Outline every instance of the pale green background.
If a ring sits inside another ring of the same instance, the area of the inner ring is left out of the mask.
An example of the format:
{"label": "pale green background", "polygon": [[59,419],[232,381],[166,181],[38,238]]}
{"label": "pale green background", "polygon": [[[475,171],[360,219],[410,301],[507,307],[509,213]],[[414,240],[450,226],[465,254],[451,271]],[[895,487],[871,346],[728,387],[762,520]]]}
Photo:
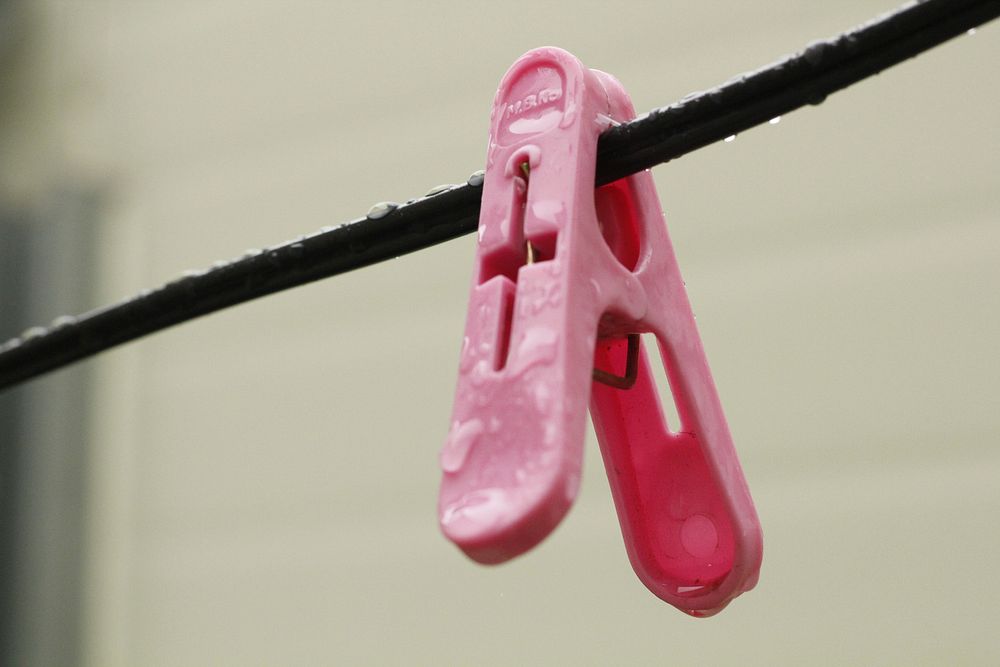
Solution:
{"label": "pale green background", "polygon": [[[765,530],[765,559],[759,586],[714,619],[690,619],[647,593],[627,564],[597,448],[590,437],[582,495],[562,526],[534,552],[492,570],[471,563],[440,536],[436,525],[437,453],[447,431],[473,253],[472,237],[208,317],[99,357],[94,370],[84,605],[84,652],[88,665],[841,665],[1000,664],[1000,360],[1000,71],[1000,26],[990,25],[784,119],[656,169],[654,173],[715,377]],[[361,215],[373,201],[415,197],[438,183],[461,181],[484,162],[489,107],[496,84],[510,63],[531,47],[552,43],[619,77],[641,111],[662,105],[889,10],[893,0],[600,3],[550,3],[109,2],[30,3],[31,38],[19,61],[21,94],[5,121],[0,180],[8,199],[30,201],[67,180],[101,192],[99,294],[89,309],[228,257]]]}

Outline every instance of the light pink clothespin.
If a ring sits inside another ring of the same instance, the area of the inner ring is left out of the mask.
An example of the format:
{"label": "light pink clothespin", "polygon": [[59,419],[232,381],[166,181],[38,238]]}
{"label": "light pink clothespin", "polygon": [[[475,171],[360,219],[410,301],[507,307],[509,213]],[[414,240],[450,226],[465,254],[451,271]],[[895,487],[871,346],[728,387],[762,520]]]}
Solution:
{"label": "light pink clothespin", "polygon": [[[560,48],[541,48],[522,56],[505,75],[494,101],[476,259],[451,430],[441,454],[443,476],[439,504],[440,527],[469,557],[482,563],[501,563],[532,548],[552,531],[571,506],[579,486],[588,398],[630,560],[638,576],[655,595],[693,616],[710,616],[756,583],[761,557],[761,531],[700,342],[650,172],[645,171],[594,190],[598,135],[611,124],[635,117],[629,98],[614,77],[586,67]],[[681,421],[668,430],[639,334],[650,332],[657,338]]]}

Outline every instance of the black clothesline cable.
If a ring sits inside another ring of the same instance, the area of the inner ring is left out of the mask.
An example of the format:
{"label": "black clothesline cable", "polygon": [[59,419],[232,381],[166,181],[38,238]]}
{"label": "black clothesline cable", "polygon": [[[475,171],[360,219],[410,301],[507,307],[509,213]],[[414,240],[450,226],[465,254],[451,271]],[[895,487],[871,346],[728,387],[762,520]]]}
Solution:
{"label": "black clothesline cable", "polygon": [[[304,237],[195,272],[127,300],[74,317],[58,317],[49,327],[34,327],[0,346],[0,390],[153,332],[246,301],[419,250],[477,230],[483,179],[477,172],[464,184],[449,187],[401,205],[375,205],[367,216]],[[1000,0],[924,0],[901,8],[833,38],[812,43],[802,51],[756,71],[744,74],[708,91],[696,93],[604,132],[599,141],[596,182],[599,186],[678,157],[809,104],[818,104],[831,94],[1000,16]]]}

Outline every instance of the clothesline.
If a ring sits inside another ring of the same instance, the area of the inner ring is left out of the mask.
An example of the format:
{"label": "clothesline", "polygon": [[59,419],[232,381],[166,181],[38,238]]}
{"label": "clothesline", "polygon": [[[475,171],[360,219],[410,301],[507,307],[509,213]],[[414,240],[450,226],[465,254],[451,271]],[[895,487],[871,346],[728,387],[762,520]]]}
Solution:
{"label": "clothesline", "polygon": [[[262,250],[255,250],[206,270],[186,272],[182,277],[122,302],[76,316],[61,316],[45,327],[34,327],[0,345],[0,390],[154,332],[253,299],[409,253],[471,233],[477,228],[482,187],[482,174],[478,171],[461,184],[436,188],[424,196],[401,204],[383,202],[372,207],[367,216]],[[599,186],[668,161],[761,124],[806,105],[820,104],[827,96],[1000,16],[1000,0],[926,0],[908,5],[830,39],[811,43],[799,52],[760,69],[736,77],[710,90],[694,93],[673,104],[653,110],[635,120],[609,129],[600,139],[595,184]]]}

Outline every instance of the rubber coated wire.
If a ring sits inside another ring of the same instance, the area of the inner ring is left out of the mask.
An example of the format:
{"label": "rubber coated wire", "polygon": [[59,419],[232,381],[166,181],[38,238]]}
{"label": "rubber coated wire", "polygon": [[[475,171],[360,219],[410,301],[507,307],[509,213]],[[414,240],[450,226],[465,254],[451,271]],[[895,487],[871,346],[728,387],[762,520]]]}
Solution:
{"label": "rubber coated wire", "polygon": [[[368,216],[214,266],[207,270],[187,273],[183,277],[125,301],[74,317],[60,317],[48,327],[34,327],[0,346],[0,390],[145,335],[239,303],[419,250],[477,230],[483,176],[479,171],[464,184],[447,187],[401,205],[386,203],[373,207]],[[798,53],[756,71],[741,75],[711,90],[697,93],[606,131],[599,139],[596,182],[598,186],[678,157],[806,105],[821,103],[828,95],[916,55],[1000,15],[1000,0],[926,0],[912,3],[829,40],[814,42]]]}

